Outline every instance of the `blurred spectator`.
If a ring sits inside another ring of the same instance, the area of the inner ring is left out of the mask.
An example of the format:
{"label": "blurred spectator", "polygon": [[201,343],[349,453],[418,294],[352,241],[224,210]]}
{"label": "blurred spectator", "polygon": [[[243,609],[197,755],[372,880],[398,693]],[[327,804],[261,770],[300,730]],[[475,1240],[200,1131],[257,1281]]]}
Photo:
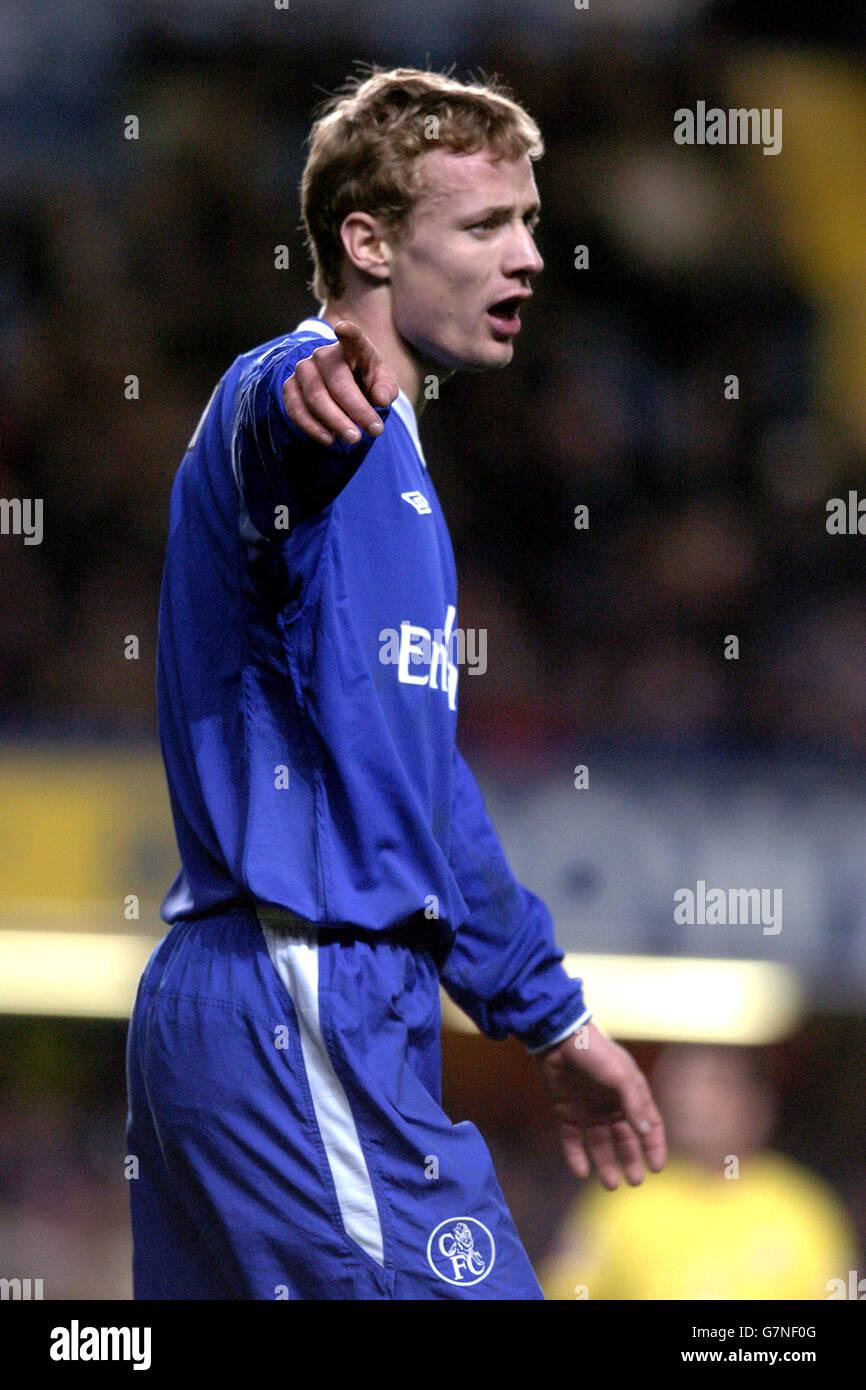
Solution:
{"label": "blurred spectator", "polygon": [[560,1236],[559,1244],[540,1276],[547,1297],[554,1300],[807,1299],[826,1299],[834,1279],[846,1280],[857,1261],[855,1231],[835,1193],[807,1169],[765,1148],[777,1120],[775,1099],[753,1053],[731,1049],[675,1046],[662,1053],[654,1077],[655,1092],[667,1127],[671,1156],[661,1175],[649,1175],[640,1188],[623,1186],[613,1193],[597,1189],[573,1206]]}

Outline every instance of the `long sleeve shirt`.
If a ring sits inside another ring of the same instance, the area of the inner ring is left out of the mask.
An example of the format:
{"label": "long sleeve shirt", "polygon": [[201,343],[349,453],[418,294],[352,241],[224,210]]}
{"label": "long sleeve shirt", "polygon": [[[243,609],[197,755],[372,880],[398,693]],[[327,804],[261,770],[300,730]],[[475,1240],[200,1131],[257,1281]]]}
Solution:
{"label": "long sleeve shirt", "polygon": [[442,943],[442,984],[488,1036],[518,1035],[532,1051],[549,1045],[587,1019],[580,983],[565,973],[548,908],[512,874],[475,779],[457,749],[456,570],[447,525],[424,457],[413,408],[405,393],[379,412],[384,433],[326,447],[304,435],[286,413],[281,389],[299,361],[336,337],[325,321],[310,317],[295,331],[238,358],[215,389],[181,464],[172,489],[169,538],[160,605],[157,689],[161,740],[182,867],[162,905],[167,924],[250,901],[283,906],[309,922],[385,932],[423,914]]}

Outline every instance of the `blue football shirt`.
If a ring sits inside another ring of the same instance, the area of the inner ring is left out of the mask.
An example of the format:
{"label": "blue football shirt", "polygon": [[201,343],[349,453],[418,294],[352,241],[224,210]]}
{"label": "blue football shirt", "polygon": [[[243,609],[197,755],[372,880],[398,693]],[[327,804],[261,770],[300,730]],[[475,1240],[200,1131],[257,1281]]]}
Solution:
{"label": "blue football shirt", "polygon": [[515,1031],[533,1049],[547,1044],[587,1017],[579,981],[570,980],[561,964],[548,909],[512,874],[474,778],[457,749],[456,570],[448,530],[422,450],[413,406],[403,392],[381,415],[384,433],[326,447],[309,439],[286,414],[281,388],[300,360],[337,337],[324,319],[308,318],[293,332],[238,358],[214,391],[175,478],[159,616],[158,695],[161,740],[182,867],[161,909],[167,924],[251,901],[282,905],[309,921],[385,932],[422,913],[448,951],[442,983],[491,1037]]}

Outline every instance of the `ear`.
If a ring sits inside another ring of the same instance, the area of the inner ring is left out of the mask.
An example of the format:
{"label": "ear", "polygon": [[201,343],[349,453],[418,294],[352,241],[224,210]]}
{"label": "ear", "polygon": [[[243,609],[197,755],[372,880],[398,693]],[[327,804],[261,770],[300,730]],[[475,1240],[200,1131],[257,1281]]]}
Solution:
{"label": "ear", "polygon": [[382,224],[370,214],[362,211],[352,211],[343,221],[341,228],[341,237],[346,257],[355,269],[378,280],[386,280],[390,274],[391,258],[391,247]]}

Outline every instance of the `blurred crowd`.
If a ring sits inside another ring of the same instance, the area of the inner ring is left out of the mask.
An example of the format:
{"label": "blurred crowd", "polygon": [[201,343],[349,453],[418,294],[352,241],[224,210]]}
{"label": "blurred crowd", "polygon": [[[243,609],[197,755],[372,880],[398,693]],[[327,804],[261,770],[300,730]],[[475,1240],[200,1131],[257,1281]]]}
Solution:
{"label": "blurred crowd", "polygon": [[0,1020],[0,1092],[3,1096],[0,1129],[0,1277],[41,1280],[43,1299],[130,1298],[132,1288],[128,1201],[124,1147],[125,1091],[123,1076],[125,1025],[81,1020]]}
{"label": "blurred crowd", "polygon": [[[487,673],[461,683],[464,734],[490,737],[494,750],[534,752],[553,735],[804,743],[856,754],[866,747],[866,568],[861,538],[826,534],[826,500],[856,485],[866,434],[822,372],[823,350],[833,351],[833,304],[785,241],[790,177],[780,191],[768,166],[797,157],[788,147],[775,160],[750,147],[680,148],[672,140],[674,109],[700,98],[723,105],[740,102],[748,51],[734,32],[654,46],[599,28],[591,41],[552,50],[501,27],[483,37],[468,19],[458,69],[500,73],[541,124],[548,148],[537,174],[544,207],[538,242],[546,263],[507,374],[454,377],[424,409],[421,434],[455,542],[461,585],[460,625],[488,630]],[[44,541],[37,547],[5,535],[0,550],[4,620],[0,633],[0,689],[6,725],[153,729],[156,616],[171,480],[212,386],[236,355],[314,312],[296,194],[313,106],[349,72],[360,53],[350,31],[310,55],[289,23],[213,34],[187,5],[169,30],[142,23],[92,48],[81,82],[19,43],[24,72],[1,86],[7,117],[0,226],[0,496],[44,498]],[[840,99],[848,62],[843,46],[821,67],[825,88]],[[364,56],[382,62],[426,60],[393,41]],[[768,60],[750,102],[773,105],[773,67]],[[833,215],[833,168],[823,187],[824,216]],[[775,80],[796,87],[777,48]],[[124,659],[126,635],[139,636],[139,660]],[[289,247],[289,270],[275,269],[275,246]],[[575,529],[577,505],[589,506],[589,528]],[[739,638],[739,659],[725,659],[727,636]],[[138,117],[138,139],[125,139],[126,116]],[[575,269],[576,246],[588,247],[588,268]]]}

